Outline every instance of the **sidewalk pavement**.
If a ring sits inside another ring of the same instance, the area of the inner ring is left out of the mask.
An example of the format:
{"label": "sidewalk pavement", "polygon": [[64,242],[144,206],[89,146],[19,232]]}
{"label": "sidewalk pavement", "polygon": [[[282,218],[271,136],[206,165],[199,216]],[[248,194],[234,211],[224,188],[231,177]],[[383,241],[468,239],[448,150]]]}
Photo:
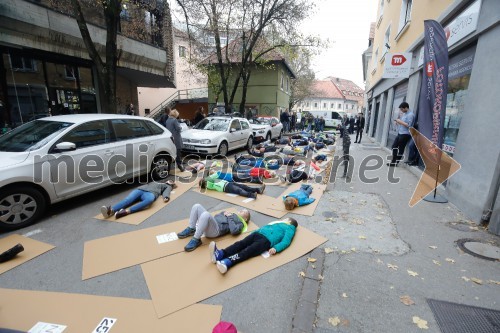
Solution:
{"label": "sidewalk pavement", "polygon": [[[350,152],[355,164],[353,177],[349,183],[339,177],[334,184],[330,184],[313,217],[301,223],[306,227],[328,238],[328,242],[321,246],[325,252],[324,265],[309,265],[321,280],[313,333],[338,332],[441,332],[426,301],[429,298],[500,310],[500,263],[477,258],[461,251],[454,242],[464,238],[482,239],[499,244],[499,238],[477,226],[450,203],[438,204],[422,201],[412,208],[407,205],[418,181],[417,177],[404,167],[395,168],[394,175],[400,178],[399,184],[388,183],[387,152],[375,147],[365,138],[363,142],[368,144],[352,144]],[[381,168],[365,173],[368,178],[381,177],[374,185],[361,182],[358,172],[361,161],[369,155],[379,155],[385,160]],[[420,329],[413,321],[414,315],[427,321],[428,330]],[[293,332],[307,332],[296,325]],[[343,168],[339,168],[338,176],[342,175]],[[402,301],[415,304],[406,305]]]}

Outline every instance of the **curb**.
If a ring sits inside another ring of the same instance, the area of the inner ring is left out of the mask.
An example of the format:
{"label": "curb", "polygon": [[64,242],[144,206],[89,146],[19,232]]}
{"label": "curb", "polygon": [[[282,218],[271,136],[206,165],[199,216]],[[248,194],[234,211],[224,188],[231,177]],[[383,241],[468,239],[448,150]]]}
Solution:
{"label": "curb", "polygon": [[316,319],[316,313],[318,302],[321,280],[320,276],[323,272],[325,254],[323,248],[316,248],[307,256],[309,257],[317,259],[315,263],[309,262],[308,263],[303,280],[302,288],[298,303],[292,321],[292,333],[312,333]]}

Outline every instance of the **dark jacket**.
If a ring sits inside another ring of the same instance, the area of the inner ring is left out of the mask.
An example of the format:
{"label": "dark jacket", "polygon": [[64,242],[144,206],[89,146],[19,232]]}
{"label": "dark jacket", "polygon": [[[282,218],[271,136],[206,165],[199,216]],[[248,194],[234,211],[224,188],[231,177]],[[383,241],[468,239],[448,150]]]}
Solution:
{"label": "dark jacket", "polygon": [[174,143],[177,149],[177,156],[178,154],[179,156],[183,146],[182,142],[181,131],[182,129],[177,119],[172,117],[169,117],[166,122],[165,128],[166,127],[172,134],[172,138],[173,136]]}
{"label": "dark jacket", "polygon": [[224,216],[224,211],[214,216],[214,218],[218,225],[219,229],[219,236],[221,236],[230,233],[233,235],[237,235],[241,233],[247,226],[245,222],[238,215],[234,213],[229,216]]}
{"label": "dark jacket", "polygon": [[296,231],[296,227],[292,225],[282,222],[277,222],[266,225],[259,229],[255,231],[268,239],[270,243],[270,248],[274,248],[277,253],[281,252],[289,247],[294,237]]}
{"label": "dark jacket", "polygon": [[155,182],[151,182],[151,183],[146,184],[139,187],[138,189],[141,190],[153,193],[155,195],[155,199],[157,199],[160,194],[164,197],[162,198],[170,199],[170,194],[172,190],[172,186],[170,184],[164,183]]}
{"label": "dark jacket", "polygon": [[356,124],[358,129],[363,129],[365,125],[365,118],[363,117],[361,117],[356,120]]}
{"label": "dark jacket", "polygon": [[169,117],[167,114],[163,114],[158,121],[161,125],[166,126],[166,122]]}

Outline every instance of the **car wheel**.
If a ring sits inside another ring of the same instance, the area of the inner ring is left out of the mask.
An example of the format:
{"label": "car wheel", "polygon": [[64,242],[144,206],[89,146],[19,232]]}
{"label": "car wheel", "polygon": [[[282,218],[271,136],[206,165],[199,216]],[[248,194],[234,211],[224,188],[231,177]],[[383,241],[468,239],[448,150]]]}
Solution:
{"label": "car wheel", "polygon": [[253,138],[254,137],[250,136],[247,142],[247,144],[245,148],[248,150],[251,150],[253,145]]}
{"label": "car wheel", "polygon": [[44,195],[38,190],[29,186],[16,186],[16,188],[11,187],[0,191],[0,229],[5,231],[18,229],[35,223],[42,215],[46,209],[47,203]]}
{"label": "car wheel", "polygon": [[226,156],[228,151],[228,146],[227,142],[223,141],[220,145],[218,149],[218,155],[222,156]]}
{"label": "car wheel", "polygon": [[170,170],[171,157],[165,154],[161,154],[154,157],[151,167],[150,176],[152,180],[163,180],[167,178],[169,176]]}
{"label": "car wheel", "polygon": [[272,137],[270,132],[268,132],[266,136],[265,141],[271,141]]}

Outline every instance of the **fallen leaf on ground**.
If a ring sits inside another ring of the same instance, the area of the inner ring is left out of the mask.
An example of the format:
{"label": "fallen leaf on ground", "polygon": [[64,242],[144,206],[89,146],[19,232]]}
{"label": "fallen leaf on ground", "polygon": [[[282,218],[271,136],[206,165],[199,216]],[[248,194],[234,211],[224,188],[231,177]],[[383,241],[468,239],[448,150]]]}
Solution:
{"label": "fallen leaf on ground", "polygon": [[419,328],[424,329],[428,329],[427,322],[427,321],[422,319],[417,316],[413,316],[413,323],[415,323]]}
{"label": "fallen leaf on ground", "polygon": [[299,273],[299,277],[305,277],[305,273],[302,271],[300,272]]}
{"label": "fallen leaf on ground", "polygon": [[310,257],[306,260],[309,262],[313,263],[317,261],[317,259],[316,258],[312,258]]}
{"label": "fallen leaf on ground", "polygon": [[469,229],[476,231],[479,231],[479,228],[477,227],[471,227],[470,225]]}
{"label": "fallen leaf on ground", "polygon": [[342,296],[344,298],[348,298],[347,294],[345,293],[343,293]]}
{"label": "fallen leaf on ground", "polygon": [[339,235],[340,233],[340,231],[335,231],[334,234]]}
{"label": "fallen leaf on ground", "polygon": [[382,220],[382,217],[380,216],[375,216],[375,219],[378,220]]}
{"label": "fallen leaf on ground", "polygon": [[433,263],[439,266],[441,266],[440,262],[436,260],[433,260]]}
{"label": "fallen leaf on ground", "polygon": [[354,247],[352,247],[351,250],[352,252],[356,252],[356,248]]}
{"label": "fallen leaf on ground", "polygon": [[320,274],[319,273],[318,278],[319,280],[323,280],[324,278],[324,276]]}
{"label": "fallen leaf on ground", "polygon": [[488,280],[488,283],[500,285],[500,281]]}
{"label": "fallen leaf on ground", "polygon": [[335,251],[331,248],[325,248],[324,251],[327,255],[328,254],[333,252]]}
{"label": "fallen leaf on ground", "polygon": [[332,317],[334,318],[330,317],[328,320],[328,321],[330,324],[336,327],[340,322],[340,320],[338,316]]}
{"label": "fallen leaf on ground", "polygon": [[472,281],[477,284],[482,285],[483,283],[484,282],[480,279],[476,278],[471,278]]}
{"label": "fallen leaf on ground", "polygon": [[366,236],[360,235],[359,234],[358,238],[364,240],[366,240]]}
{"label": "fallen leaf on ground", "polygon": [[455,263],[455,260],[450,258],[448,258],[444,259],[448,262],[453,263]]}
{"label": "fallen leaf on ground", "polygon": [[465,281],[467,282],[471,280],[470,279],[464,276],[460,277]]}
{"label": "fallen leaf on ground", "polygon": [[326,218],[325,221],[334,221],[334,218],[333,218],[329,217],[331,218]]}
{"label": "fallen leaf on ground", "polygon": [[391,269],[396,270],[398,269],[398,266],[397,265],[387,264],[387,267]]}
{"label": "fallen leaf on ground", "polygon": [[437,246],[429,246],[429,248],[433,249],[437,249]]}
{"label": "fallen leaf on ground", "polygon": [[411,296],[405,295],[400,297],[400,301],[404,304],[408,306],[415,304],[414,301],[409,297]]}
{"label": "fallen leaf on ground", "polygon": [[383,264],[383,261],[382,260],[378,258],[377,261],[377,263],[382,264]]}
{"label": "fallen leaf on ground", "polygon": [[390,286],[390,289],[394,289],[394,286]]}
{"label": "fallen leaf on ground", "polygon": [[418,273],[410,270],[407,270],[408,274],[411,276],[418,276]]}

